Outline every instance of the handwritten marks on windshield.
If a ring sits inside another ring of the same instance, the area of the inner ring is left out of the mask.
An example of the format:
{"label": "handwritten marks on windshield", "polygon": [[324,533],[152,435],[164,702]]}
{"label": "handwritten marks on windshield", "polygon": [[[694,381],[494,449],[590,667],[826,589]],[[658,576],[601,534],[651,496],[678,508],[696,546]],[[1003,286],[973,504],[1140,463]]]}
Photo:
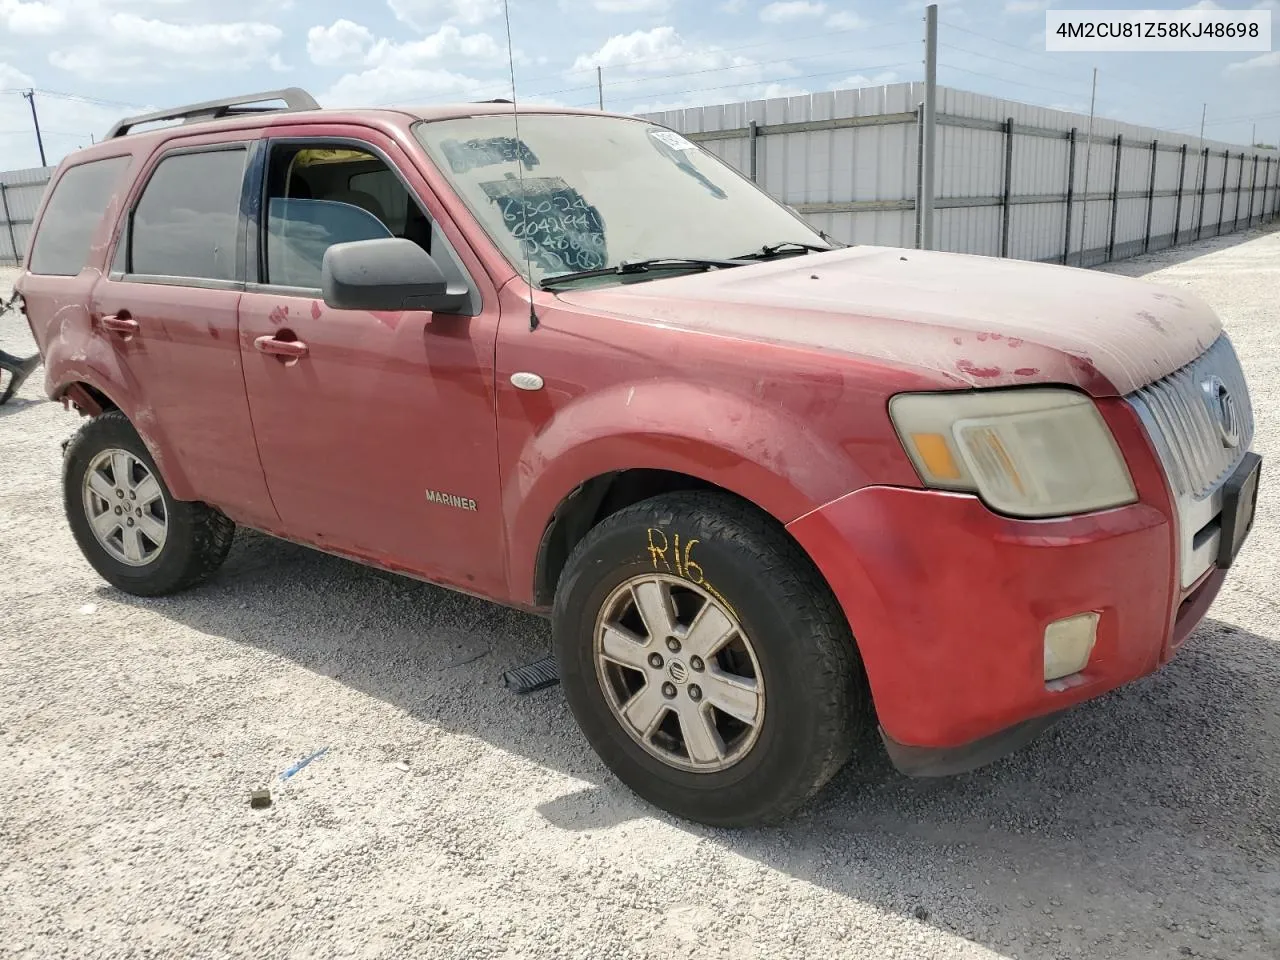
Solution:
{"label": "handwritten marks on windshield", "polygon": [[463,141],[451,139],[441,142],[441,148],[445,154],[454,173],[463,173],[475,168],[502,163],[514,163],[519,159],[528,170],[538,165],[538,158],[523,140],[517,140],[513,137],[493,137]]}
{"label": "handwritten marks on windshield", "polygon": [[546,272],[555,273],[603,268],[608,262],[604,221],[597,209],[588,203],[582,195],[559,177],[540,178],[510,179],[487,182],[481,186],[501,211],[505,228],[522,244],[522,252]]}

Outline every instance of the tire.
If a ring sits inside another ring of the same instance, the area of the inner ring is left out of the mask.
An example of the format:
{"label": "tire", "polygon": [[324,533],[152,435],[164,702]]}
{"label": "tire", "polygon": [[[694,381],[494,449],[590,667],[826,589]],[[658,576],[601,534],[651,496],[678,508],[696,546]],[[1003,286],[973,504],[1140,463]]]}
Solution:
{"label": "tire", "polygon": [[[588,741],[610,770],[639,796],[676,816],[714,826],[741,827],[784,819],[813,796],[850,758],[869,709],[856,649],[843,612],[812,562],[777,523],[737,497],[713,492],[681,492],[652,498],[615,513],[590,531],[571,554],[557,588],[553,612],[554,649],[567,701]],[[711,650],[706,638],[727,633],[734,639],[718,654],[701,661],[695,650]],[[655,690],[661,691],[666,710],[654,731],[649,709],[659,703]],[[679,651],[658,635],[672,610],[671,634]],[[697,720],[708,718],[716,733],[709,741],[699,732]],[[705,604],[710,604],[695,630],[687,629]],[[655,607],[655,596],[671,598]]]}
{"label": "tire", "polygon": [[[84,423],[66,446],[63,467],[64,508],[75,540],[89,563],[106,581],[125,592],[139,596],[158,596],[183,590],[209,577],[224,561],[234,537],[235,525],[228,517],[204,503],[179,501],[172,497],[144,443],[123,413],[112,409]],[[94,515],[103,529],[115,525],[109,534],[95,533]],[[88,491],[85,480],[92,470],[94,475]],[[113,502],[130,507],[103,506]]]}

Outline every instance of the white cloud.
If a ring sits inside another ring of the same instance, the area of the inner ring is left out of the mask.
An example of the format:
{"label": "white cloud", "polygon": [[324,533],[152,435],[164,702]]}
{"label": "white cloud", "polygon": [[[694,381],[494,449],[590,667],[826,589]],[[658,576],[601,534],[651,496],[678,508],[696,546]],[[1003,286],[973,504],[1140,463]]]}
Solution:
{"label": "white cloud", "polygon": [[106,76],[122,79],[120,71],[131,71],[125,79],[136,80],[155,76],[158,71],[170,69],[209,71],[239,70],[268,61],[284,34],[278,26],[256,21],[219,23],[177,24],[143,17],[130,13],[115,13],[97,28],[97,37],[78,45],[50,52],[49,60],[54,66],[98,83]]}
{"label": "white cloud", "polygon": [[865,28],[869,22],[853,11],[839,11],[831,15],[825,22],[826,26],[834,30],[855,30]]}
{"label": "white cloud", "polygon": [[477,25],[500,15],[503,11],[502,0],[388,0],[389,7],[398,19],[424,32],[436,30],[442,23],[455,22],[471,25]]}
{"label": "white cloud", "polygon": [[1198,0],[1199,1],[1182,9],[1192,11],[1218,11],[1224,8],[1214,0]]}
{"label": "white cloud", "polygon": [[487,33],[464,34],[455,26],[447,23],[432,35],[420,40],[400,44],[387,39],[379,39],[364,57],[364,62],[372,67],[383,66],[394,68],[417,67],[446,57],[457,56],[471,60],[506,61],[506,47]]}
{"label": "white cloud", "polygon": [[1232,63],[1225,68],[1224,73],[1228,74],[1263,69],[1270,69],[1280,67],[1280,51],[1265,52],[1249,59]]}
{"label": "white cloud", "polygon": [[778,0],[765,6],[759,13],[759,17],[762,22],[775,24],[822,16],[826,10],[826,3],[816,0]]}
{"label": "white cloud", "polygon": [[1004,6],[1005,12],[1014,14],[1023,13],[1030,13],[1046,11],[1050,4],[1050,0],[1007,0]]}
{"label": "white cloud", "polygon": [[604,13],[629,14],[649,14],[666,12],[671,7],[671,0],[593,0],[594,9]]}
{"label": "white cloud", "polygon": [[849,77],[832,85],[832,89],[848,89],[883,85],[898,82],[900,76],[894,71],[884,71],[873,75],[857,74]]}
{"label": "white cloud", "polygon": [[653,73],[664,74],[703,70],[714,70],[734,66],[751,66],[754,62],[746,58],[732,56],[720,47],[687,44],[671,26],[662,26],[646,31],[639,31],[611,37],[594,53],[577,57],[571,69],[574,73],[599,67],[620,68],[631,73]]}
{"label": "white cloud", "polygon": [[489,86],[471,77],[448,70],[379,65],[359,73],[351,73],[342,77],[324,94],[318,98],[325,107],[364,106],[397,103],[410,103],[417,99],[425,101],[451,96],[461,100],[475,99],[482,87]]}
{"label": "white cloud", "polygon": [[735,15],[742,13],[746,5],[746,0],[724,0],[719,7],[720,11],[728,14]]}
{"label": "white cloud", "polygon": [[15,35],[45,35],[60,32],[67,24],[67,17],[63,10],[39,0],[28,2],[21,0],[0,0],[0,24],[9,32]]}
{"label": "white cloud", "polygon": [[312,26],[307,34],[307,50],[312,63],[321,66],[343,66],[361,63],[374,43],[375,37],[368,28],[347,19],[339,19],[328,27]]}

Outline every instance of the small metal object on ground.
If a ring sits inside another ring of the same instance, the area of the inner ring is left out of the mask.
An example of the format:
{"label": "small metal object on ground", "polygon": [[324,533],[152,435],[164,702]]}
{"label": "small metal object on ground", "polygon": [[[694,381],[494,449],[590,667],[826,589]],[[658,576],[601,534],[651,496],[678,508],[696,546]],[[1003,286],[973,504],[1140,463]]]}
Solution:
{"label": "small metal object on ground", "polygon": [[255,809],[265,808],[270,806],[272,802],[271,795],[269,789],[256,789],[251,792],[250,802],[250,806]]}
{"label": "small metal object on ground", "polygon": [[528,694],[558,684],[559,680],[557,665],[553,656],[548,656],[523,666],[504,672],[502,678],[505,686],[518,694]]}

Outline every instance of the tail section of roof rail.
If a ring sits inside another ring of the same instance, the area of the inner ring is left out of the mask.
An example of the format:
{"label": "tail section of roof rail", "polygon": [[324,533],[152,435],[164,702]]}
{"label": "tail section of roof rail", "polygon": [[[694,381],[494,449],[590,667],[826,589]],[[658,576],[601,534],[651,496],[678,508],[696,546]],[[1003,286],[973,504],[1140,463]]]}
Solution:
{"label": "tail section of roof rail", "polygon": [[[282,89],[199,103],[126,118],[115,124],[107,135],[107,140],[126,135],[131,129],[142,124],[170,120],[189,122],[262,112],[315,110],[321,107],[308,92],[296,87]],[[285,108],[253,106],[269,101],[284,101]]]}

